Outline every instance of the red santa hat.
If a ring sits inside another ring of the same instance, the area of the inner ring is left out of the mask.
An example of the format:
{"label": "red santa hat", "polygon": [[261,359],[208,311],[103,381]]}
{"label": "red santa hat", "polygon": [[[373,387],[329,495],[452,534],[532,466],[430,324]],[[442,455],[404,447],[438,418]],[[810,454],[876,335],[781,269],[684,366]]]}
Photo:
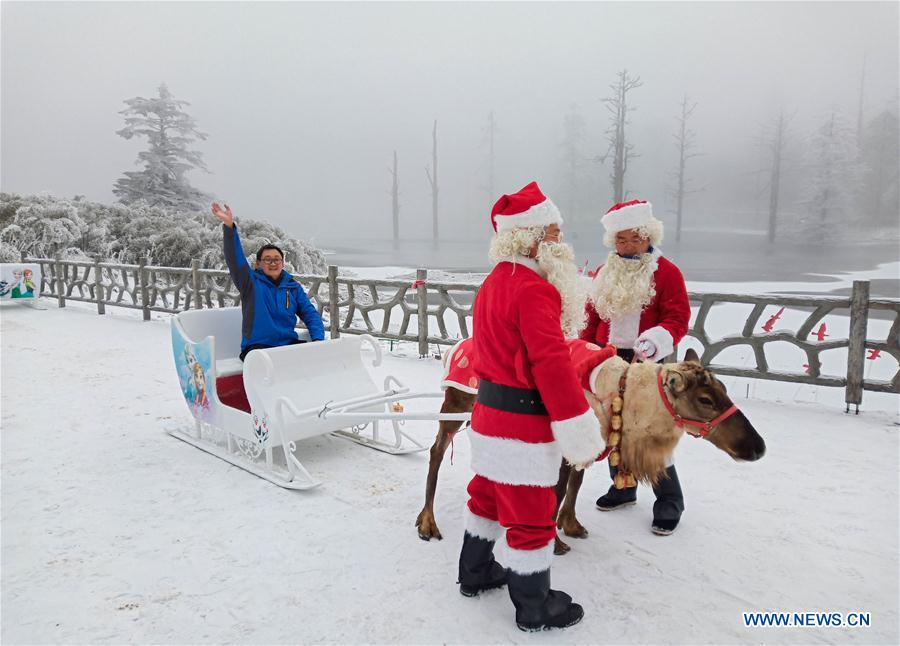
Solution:
{"label": "red santa hat", "polygon": [[562,225],[563,219],[557,207],[541,191],[536,182],[532,182],[514,194],[503,195],[495,204],[491,213],[491,219],[494,230],[498,233],[518,228],[524,228],[536,226],[547,226],[551,224]]}
{"label": "red santa hat", "polygon": [[601,221],[606,231],[612,233],[644,226],[658,221],[653,217],[652,206],[649,202],[641,200],[632,200],[613,205],[603,217]]}

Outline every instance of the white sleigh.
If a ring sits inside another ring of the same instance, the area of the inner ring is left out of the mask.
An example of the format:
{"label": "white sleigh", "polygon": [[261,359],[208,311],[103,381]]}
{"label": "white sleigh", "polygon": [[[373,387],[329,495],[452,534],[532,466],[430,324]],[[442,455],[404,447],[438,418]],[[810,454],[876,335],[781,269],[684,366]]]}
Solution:
{"label": "white sleigh", "polygon": [[[373,368],[381,364],[381,346],[369,334],[249,352],[243,364],[239,358],[241,335],[241,312],[239,307],[185,311],[172,318],[172,341],[176,368],[184,395],[195,421],[193,431],[172,429],[170,434],[273,483],[292,489],[306,489],[320,485],[298,458],[298,442],[324,434],[333,434],[381,451],[397,454],[421,451],[427,448],[399,428],[402,420],[469,420],[468,413],[453,414],[397,412],[403,399],[443,397],[443,392],[413,393],[394,376],[385,375],[382,389],[377,386],[361,357],[362,343],[368,343],[374,350]],[[390,421],[389,429],[381,428],[382,421]]]}

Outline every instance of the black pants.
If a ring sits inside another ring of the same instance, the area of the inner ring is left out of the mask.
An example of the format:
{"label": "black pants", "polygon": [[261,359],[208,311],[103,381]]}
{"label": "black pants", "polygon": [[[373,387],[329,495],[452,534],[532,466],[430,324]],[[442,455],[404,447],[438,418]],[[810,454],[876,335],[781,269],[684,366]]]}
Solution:
{"label": "black pants", "polygon": [[[283,347],[264,344],[253,344],[242,350],[239,356],[241,361],[243,361],[248,353],[254,350],[259,349],[264,349],[276,347]],[[306,343],[306,341],[297,339],[289,341],[286,345],[290,345]]]}

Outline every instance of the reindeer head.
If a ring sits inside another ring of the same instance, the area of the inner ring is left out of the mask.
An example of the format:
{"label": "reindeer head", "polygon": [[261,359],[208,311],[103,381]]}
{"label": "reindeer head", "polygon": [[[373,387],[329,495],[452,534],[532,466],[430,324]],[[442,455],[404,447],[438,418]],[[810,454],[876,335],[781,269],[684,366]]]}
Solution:
{"label": "reindeer head", "polygon": [[[682,363],[666,365],[665,388],[671,398],[673,407],[678,415],[685,419],[705,422],[714,420],[733,406],[724,386],[713,373],[701,365],[695,350],[689,349]],[[738,410],[718,424],[705,438],[736,460],[755,461],[765,454],[765,442],[742,412]]]}

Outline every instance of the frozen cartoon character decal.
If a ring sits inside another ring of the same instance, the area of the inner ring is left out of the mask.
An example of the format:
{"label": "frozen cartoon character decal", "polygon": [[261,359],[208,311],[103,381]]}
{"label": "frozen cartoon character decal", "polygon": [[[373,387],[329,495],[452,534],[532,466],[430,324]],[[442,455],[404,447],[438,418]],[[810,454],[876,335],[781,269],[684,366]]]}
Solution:
{"label": "frozen cartoon character decal", "polygon": [[268,415],[265,413],[261,419],[255,412],[252,417],[254,430],[257,436],[259,444],[262,445],[266,442],[269,436],[268,421]]}
{"label": "frozen cartoon character decal", "polygon": [[195,344],[187,341],[172,327],[172,339],[176,368],[178,374],[183,396],[194,417],[205,422],[212,422],[217,400],[214,395],[215,388],[212,373],[212,354],[211,339]]}
{"label": "frozen cartoon character decal", "polygon": [[21,297],[26,297],[33,298],[35,289],[34,278],[34,274],[32,270],[26,267],[23,271],[23,276],[24,292],[21,292]]}
{"label": "frozen cartoon character decal", "polygon": [[206,391],[206,377],[201,363],[195,362],[192,368],[192,376],[194,388],[194,396],[193,405],[197,408],[209,409],[209,400]]}
{"label": "frozen cartoon character decal", "polygon": [[37,265],[29,264],[3,264],[0,270],[0,298],[7,299],[35,299],[39,294],[39,290],[35,288],[40,282],[40,271]]}
{"label": "frozen cartoon character decal", "polygon": [[21,298],[24,289],[23,278],[23,271],[20,269],[15,269],[12,273],[12,279],[11,283],[12,287],[11,294],[11,298]]}

